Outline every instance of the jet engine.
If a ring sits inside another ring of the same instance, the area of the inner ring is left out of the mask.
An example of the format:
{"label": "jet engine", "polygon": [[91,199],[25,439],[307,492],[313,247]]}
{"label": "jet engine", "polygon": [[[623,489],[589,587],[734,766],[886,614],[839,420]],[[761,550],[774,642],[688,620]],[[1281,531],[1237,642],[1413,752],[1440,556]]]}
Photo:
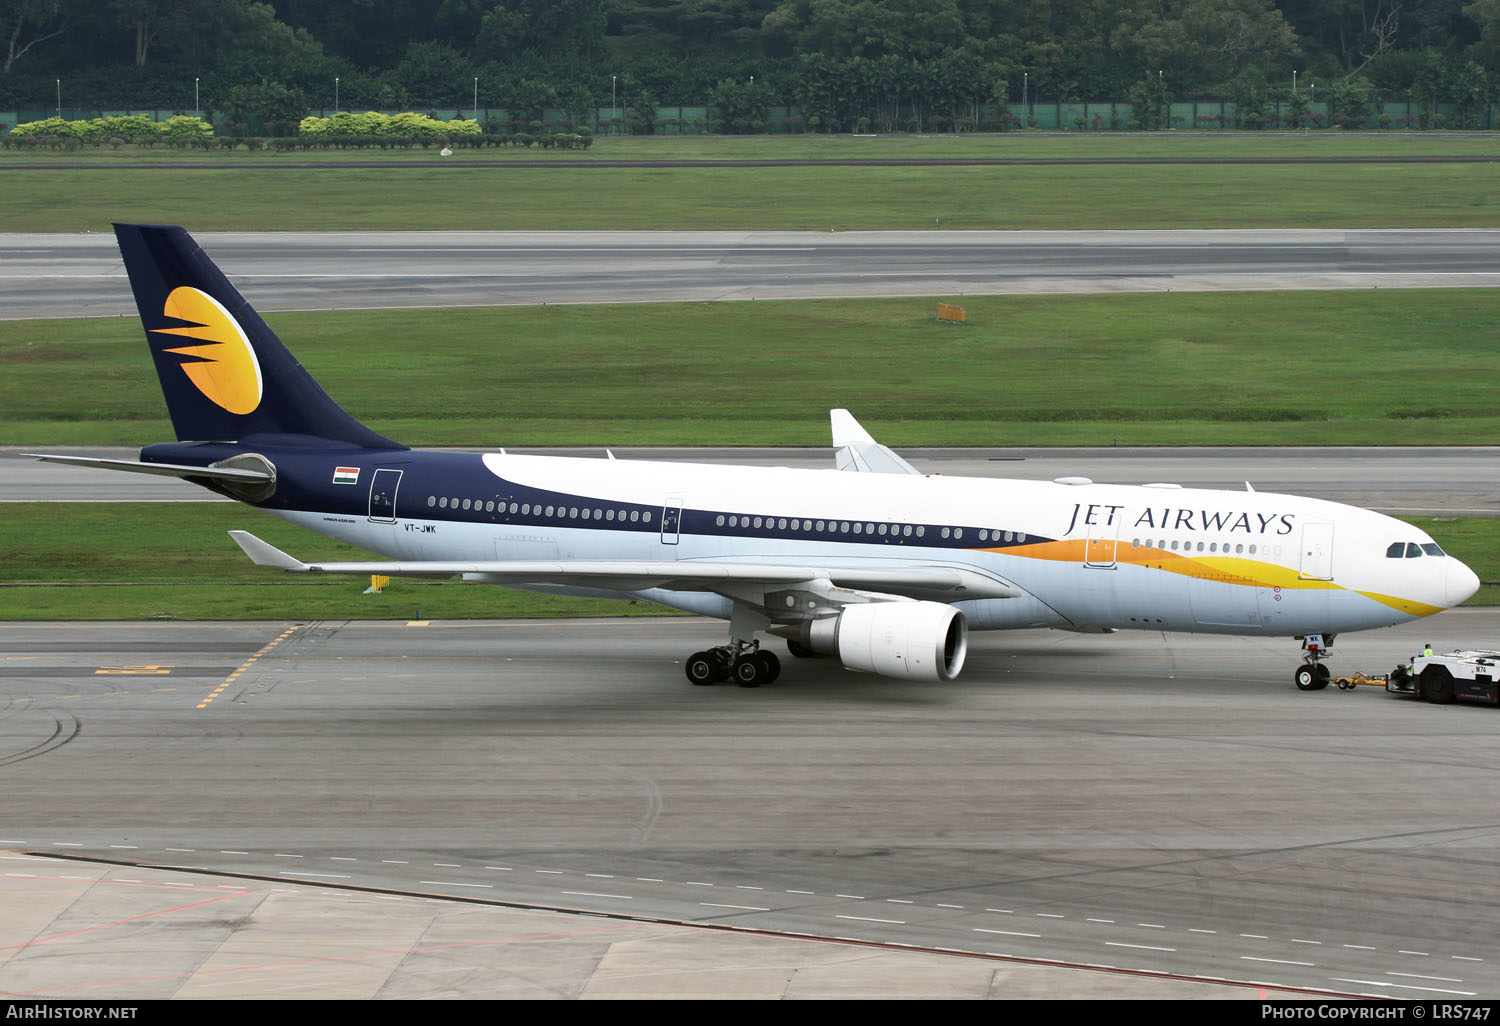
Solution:
{"label": "jet engine", "polygon": [[899,679],[935,682],[956,679],[963,666],[967,645],[967,625],[963,613],[951,605],[927,601],[907,602],[874,602],[845,605],[837,616],[807,622],[797,628],[793,640],[815,653],[836,656],[847,668]]}

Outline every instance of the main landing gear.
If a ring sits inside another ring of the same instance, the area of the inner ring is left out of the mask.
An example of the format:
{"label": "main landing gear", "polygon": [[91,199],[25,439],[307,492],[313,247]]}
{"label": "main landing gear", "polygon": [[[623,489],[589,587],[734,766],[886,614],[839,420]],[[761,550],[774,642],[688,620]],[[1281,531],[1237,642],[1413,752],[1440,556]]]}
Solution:
{"label": "main landing gear", "polygon": [[1321,661],[1332,647],[1335,635],[1310,634],[1303,638],[1303,664],[1297,668],[1294,674],[1294,683],[1299,690],[1306,691],[1320,690],[1326,688],[1331,678],[1331,672]]}
{"label": "main landing gear", "polygon": [[743,687],[756,687],[774,682],[780,674],[780,661],[774,653],[760,650],[757,641],[733,643],[693,654],[685,662],[685,674],[691,683],[701,686],[731,680]]}

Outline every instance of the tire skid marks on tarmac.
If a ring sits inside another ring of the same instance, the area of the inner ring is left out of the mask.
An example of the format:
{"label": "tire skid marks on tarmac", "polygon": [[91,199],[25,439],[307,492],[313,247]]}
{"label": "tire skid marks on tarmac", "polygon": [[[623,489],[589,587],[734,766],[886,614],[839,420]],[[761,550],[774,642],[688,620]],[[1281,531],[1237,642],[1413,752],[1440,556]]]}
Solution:
{"label": "tire skid marks on tarmac", "polygon": [[51,725],[42,727],[45,737],[27,744],[24,736],[16,740],[24,746],[12,751],[0,751],[0,766],[17,763],[55,751],[76,738],[81,732],[81,721],[71,713],[60,710],[53,711],[36,705],[34,699],[7,697],[4,708],[0,710],[0,717],[8,717],[17,714],[34,718],[40,716],[44,721],[50,717]]}
{"label": "tire skid marks on tarmac", "polygon": [[[779,935],[811,937],[926,949],[925,945],[909,945],[888,936],[847,936],[834,928],[858,922],[887,927],[932,926],[936,920],[927,917],[919,924],[892,916],[882,908],[865,915],[834,911],[852,901],[911,908],[913,912],[1008,917],[992,925],[967,927],[973,934],[1080,945],[1078,954],[1094,943],[1117,954],[1132,952],[1203,957],[1200,943],[1212,939],[1229,942],[1233,947],[1210,957],[1246,968],[1282,967],[1345,973],[1326,977],[1330,982],[1375,987],[1374,996],[1391,996],[1392,991],[1410,991],[1429,995],[1476,996],[1478,990],[1457,989],[1461,986],[1484,987],[1445,973],[1460,971],[1452,963],[1488,964],[1487,958],[1400,948],[1382,953],[1376,946],[1292,936],[1278,938],[1263,934],[1041,911],[935,902],[927,905],[910,899],[869,897],[850,893],[821,894],[812,890],[632,876],[574,870],[487,864],[469,868],[460,863],[426,862],[429,869],[556,877],[557,905],[474,893],[494,890],[497,883],[456,879],[464,874],[447,872],[419,879],[421,886],[446,889],[426,895],[564,911],[616,914],[602,909],[579,909],[576,898],[633,903],[640,895],[629,893],[631,882],[665,889],[696,889],[688,900],[704,910],[702,920],[680,920],[685,925],[716,923],[725,927]],[[361,858],[276,851],[272,858],[300,860],[301,869],[276,869],[273,875],[301,883],[325,882],[388,891],[389,883],[358,881]],[[977,946],[931,950],[1205,980],[1249,983],[1289,989],[1306,988],[1306,983],[1187,974],[1169,969],[1048,958],[1024,951],[997,951]],[[793,931],[726,923],[725,918],[765,912],[803,909],[815,913],[818,900],[835,901],[825,932]],[[1338,964],[1331,956],[1315,962],[1316,949],[1350,954],[1373,962],[1388,957],[1407,972],[1365,965]],[[1114,932],[1116,939],[1043,933],[1050,923]],[[1413,957],[1440,960],[1429,974],[1411,972]],[[210,854],[187,848],[163,849],[181,869],[181,854]],[[423,865],[411,860],[379,859],[378,865]],[[250,851],[223,849],[216,854],[239,857],[252,856]],[[676,920],[647,913],[626,915],[664,922]],[[729,892],[722,901],[701,900],[715,890]],[[320,861],[334,863],[339,871],[308,868]],[[76,849],[83,845],[53,841],[51,846]],[[0,841],[25,848],[24,841]],[[792,899],[778,904],[778,894]],[[766,903],[747,905],[746,898]],[[211,872],[211,866],[190,867]]]}

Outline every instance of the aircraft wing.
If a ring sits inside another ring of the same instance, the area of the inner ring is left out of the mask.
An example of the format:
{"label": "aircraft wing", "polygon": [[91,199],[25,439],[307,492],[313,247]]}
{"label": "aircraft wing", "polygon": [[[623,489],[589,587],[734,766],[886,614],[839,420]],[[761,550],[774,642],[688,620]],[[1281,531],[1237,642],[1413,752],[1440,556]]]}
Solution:
{"label": "aircraft wing", "polygon": [[745,562],[641,561],[379,561],[305,563],[245,531],[230,531],[231,537],[255,564],[297,573],[403,576],[441,579],[458,576],[483,584],[551,584],[633,591],[653,589],[723,593],[748,587],[787,587],[807,582],[826,581],[835,586],[945,602],[990,598],[1010,598],[1020,594],[1013,586],[964,567],[879,562],[857,567],[766,564]]}
{"label": "aircraft wing", "polygon": [[921,475],[919,471],[892,450],[876,441],[846,409],[832,409],[830,413],[833,445],[836,450],[835,462],[838,470],[858,472]]}

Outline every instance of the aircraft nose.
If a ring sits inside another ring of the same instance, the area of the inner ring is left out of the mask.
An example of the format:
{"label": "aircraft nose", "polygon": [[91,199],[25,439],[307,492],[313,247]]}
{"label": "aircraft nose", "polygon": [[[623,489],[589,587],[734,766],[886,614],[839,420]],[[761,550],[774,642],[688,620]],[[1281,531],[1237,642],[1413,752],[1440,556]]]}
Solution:
{"label": "aircraft nose", "polygon": [[1450,607],[1456,606],[1468,599],[1479,589],[1480,581],[1476,574],[1466,565],[1460,561],[1450,557],[1447,561],[1445,576],[1445,589],[1446,605]]}

